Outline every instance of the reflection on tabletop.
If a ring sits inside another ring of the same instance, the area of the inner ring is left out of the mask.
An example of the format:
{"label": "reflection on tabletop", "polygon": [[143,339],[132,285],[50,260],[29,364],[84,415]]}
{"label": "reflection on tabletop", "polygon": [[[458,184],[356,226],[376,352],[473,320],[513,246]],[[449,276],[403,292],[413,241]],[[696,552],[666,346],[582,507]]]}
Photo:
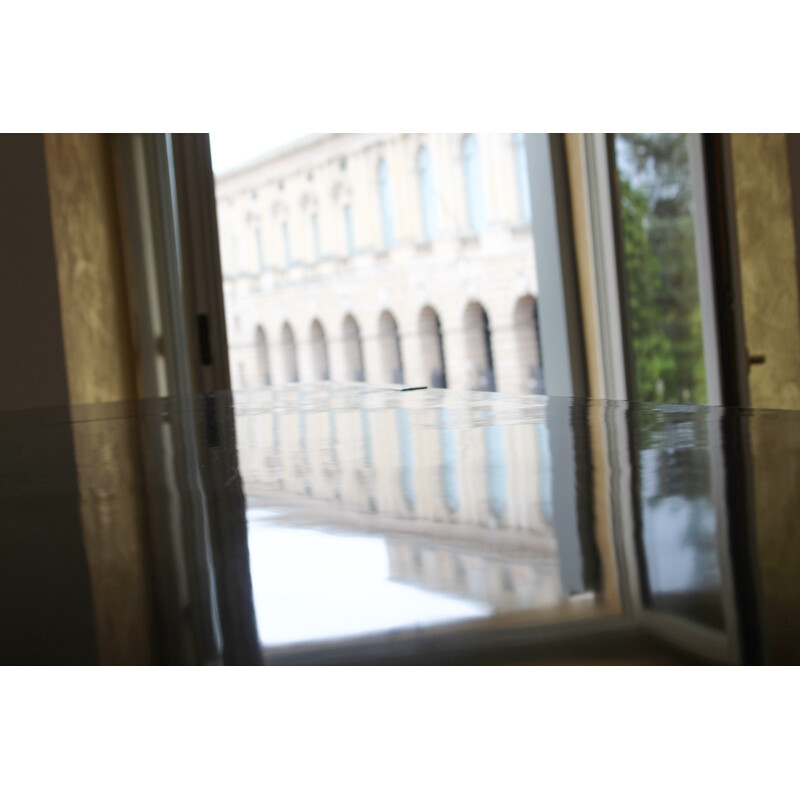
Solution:
{"label": "reflection on tabletop", "polygon": [[36,663],[751,663],[796,661],[797,559],[797,499],[789,489],[800,451],[800,414],[701,407],[636,404],[428,389],[403,393],[387,387],[322,384],[99,407],[0,417],[3,519],[2,598],[3,661]]}

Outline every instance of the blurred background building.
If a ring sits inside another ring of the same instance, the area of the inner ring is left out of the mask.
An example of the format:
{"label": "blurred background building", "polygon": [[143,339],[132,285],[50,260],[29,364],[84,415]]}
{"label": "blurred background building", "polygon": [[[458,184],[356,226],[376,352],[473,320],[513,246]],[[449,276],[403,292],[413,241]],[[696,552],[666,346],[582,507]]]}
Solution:
{"label": "blurred background building", "polygon": [[531,228],[531,204],[524,134],[312,134],[215,177],[232,388],[327,380],[410,384],[519,393],[543,393],[537,326],[537,282]]}

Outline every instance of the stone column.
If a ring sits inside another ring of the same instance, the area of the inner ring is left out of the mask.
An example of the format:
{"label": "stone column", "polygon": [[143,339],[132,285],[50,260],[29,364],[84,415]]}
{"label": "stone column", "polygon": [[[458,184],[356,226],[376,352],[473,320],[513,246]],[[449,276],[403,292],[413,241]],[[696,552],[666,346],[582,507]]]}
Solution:
{"label": "stone column", "polygon": [[300,382],[310,382],[316,379],[316,371],[314,361],[314,348],[310,333],[310,329],[304,329],[302,332],[295,330],[296,341],[298,374]]}
{"label": "stone column", "polygon": [[365,381],[372,383],[381,384],[386,383],[384,376],[384,371],[382,361],[382,355],[379,336],[376,328],[366,326],[361,330],[362,346],[362,353],[363,365],[365,376]]}
{"label": "stone column", "polygon": [[445,328],[443,323],[442,331],[445,359],[445,365],[448,388],[459,390],[470,390],[470,362],[467,351],[465,332],[462,325]]}
{"label": "stone column", "polygon": [[328,351],[330,374],[331,380],[336,381],[343,381],[346,377],[346,371],[345,348],[341,332],[341,328],[331,331],[328,340]]}
{"label": "stone column", "polygon": [[491,327],[491,337],[496,388],[498,392],[517,394],[523,393],[522,368],[519,362],[515,331],[513,325],[506,323],[500,323]]}

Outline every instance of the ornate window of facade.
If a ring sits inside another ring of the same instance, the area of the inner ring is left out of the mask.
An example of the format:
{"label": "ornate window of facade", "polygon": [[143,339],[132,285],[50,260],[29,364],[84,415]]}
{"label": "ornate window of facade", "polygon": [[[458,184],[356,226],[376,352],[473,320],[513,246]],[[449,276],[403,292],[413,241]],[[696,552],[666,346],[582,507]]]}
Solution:
{"label": "ornate window of facade", "polygon": [[387,161],[383,158],[378,162],[377,174],[382,237],[384,248],[389,249],[395,244],[395,215],[393,190]]}
{"label": "ornate window of facade", "polygon": [[524,133],[514,133],[513,138],[514,160],[516,179],[518,192],[520,219],[525,222],[530,222],[531,218],[531,201],[527,157]]}
{"label": "ornate window of facade", "polygon": [[331,191],[331,202],[336,214],[341,214],[341,224],[339,228],[341,235],[337,237],[336,251],[347,258],[355,256],[356,244],[352,198],[353,192],[349,181],[343,177],[335,181]]}
{"label": "ornate window of facade", "polygon": [[263,251],[263,246],[261,228],[257,226],[254,231],[256,252],[257,267],[259,272],[265,271],[266,266]]}
{"label": "ornate window of facade", "polygon": [[438,220],[432,160],[429,148],[423,145],[420,149],[417,156],[417,170],[419,189],[423,239],[428,241],[436,237],[438,230]]}
{"label": "ornate window of facade", "polygon": [[352,208],[351,204],[348,203],[343,206],[343,216],[345,237],[346,253],[348,257],[352,257],[355,253],[356,249],[354,224]]}
{"label": "ornate window of facade", "polygon": [[[320,233],[318,211],[319,207],[318,196],[313,186],[309,185],[303,192],[299,201],[300,219],[304,220],[307,227],[300,237],[300,262],[305,263],[318,263],[322,257],[321,238]],[[308,181],[310,185],[313,180],[309,172]]]}
{"label": "ornate window of facade", "polygon": [[468,226],[471,231],[478,232],[484,228],[486,220],[482,163],[478,140],[474,133],[468,133],[462,138],[461,149],[462,163]]}
{"label": "ornate window of facade", "polygon": [[291,265],[291,250],[288,207],[281,192],[275,196],[271,206],[271,214],[273,235],[267,237],[268,251],[268,260],[277,266],[283,261],[283,265],[287,270]]}
{"label": "ornate window of facade", "polygon": [[[248,237],[252,235],[252,239],[247,240],[253,242],[253,252],[247,245],[246,259],[247,263],[246,265],[248,273],[258,273],[264,270],[264,262],[262,248],[260,224],[261,220],[259,209],[257,191],[252,191],[246,207],[245,219],[244,222]],[[249,257],[252,251],[254,254],[253,258]]]}

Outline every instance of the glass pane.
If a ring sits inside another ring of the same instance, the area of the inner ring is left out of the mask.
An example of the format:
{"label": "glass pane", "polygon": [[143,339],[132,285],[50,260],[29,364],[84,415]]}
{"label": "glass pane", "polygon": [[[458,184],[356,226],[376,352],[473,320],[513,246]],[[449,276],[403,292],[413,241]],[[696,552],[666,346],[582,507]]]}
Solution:
{"label": "glass pane", "polygon": [[621,238],[620,254],[627,286],[627,308],[634,378],[634,400],[677,403],[707,403],[694,225],[691,207],[693,203],[687,135],[683,133],[613,134],[617,179],[617,209]]}

